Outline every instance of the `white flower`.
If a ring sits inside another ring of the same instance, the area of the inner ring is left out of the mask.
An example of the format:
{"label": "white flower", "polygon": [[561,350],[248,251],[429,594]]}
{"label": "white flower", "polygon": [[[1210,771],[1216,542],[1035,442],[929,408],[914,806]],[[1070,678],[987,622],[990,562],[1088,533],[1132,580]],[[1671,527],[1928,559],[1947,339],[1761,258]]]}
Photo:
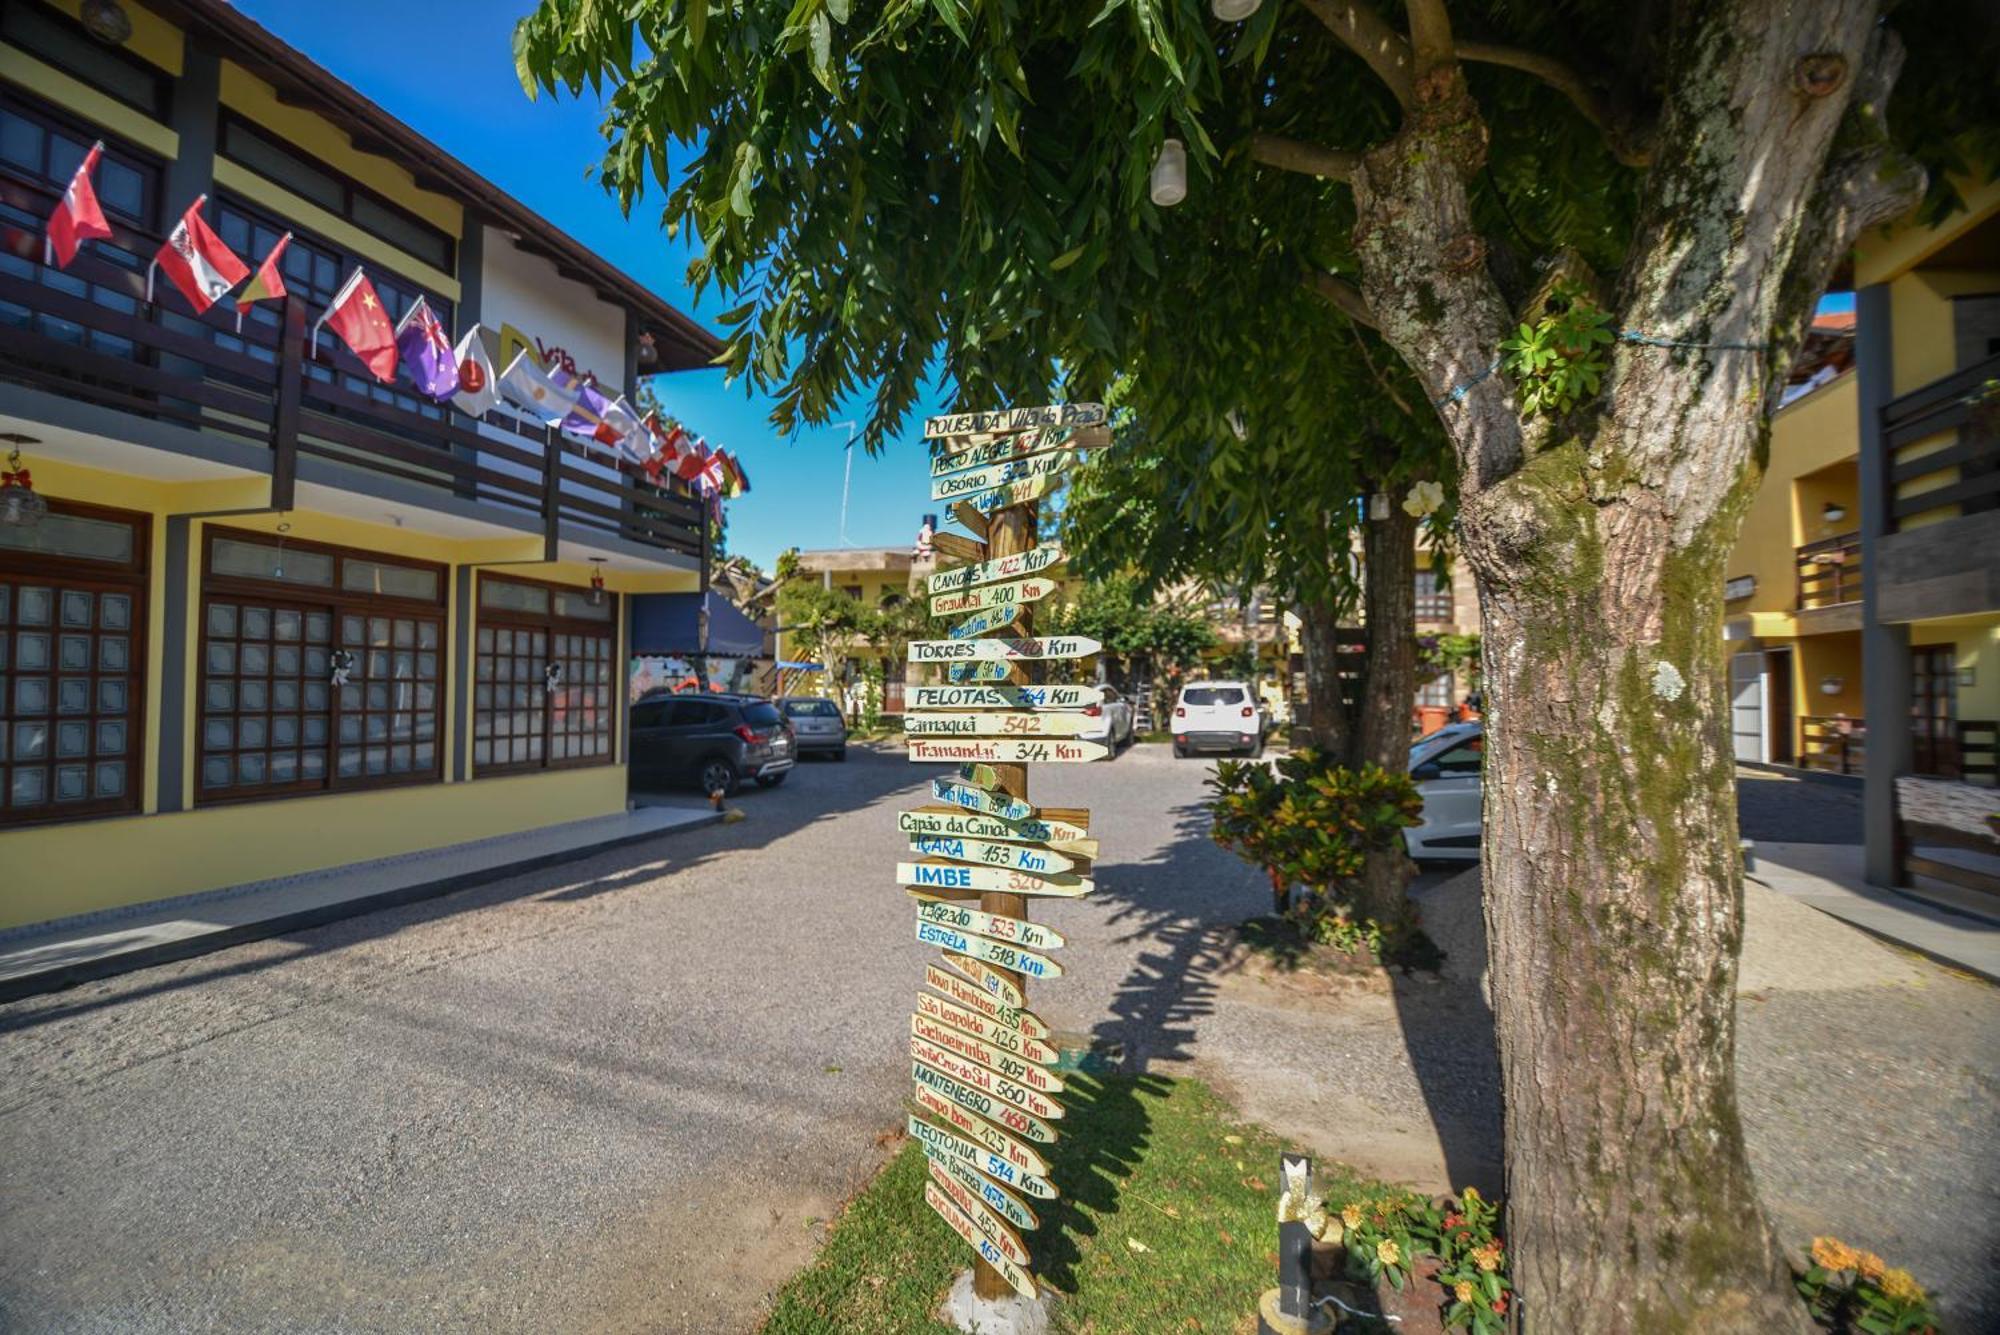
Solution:
{"label": "white flower", "polygon": [[1433,481],[1420,481],[1412,486],[1402,504],[1405,511],[1413,517],[1422,518],[1435,512],[1442,507],[1445,497],[1444,489],[1440,483]]}

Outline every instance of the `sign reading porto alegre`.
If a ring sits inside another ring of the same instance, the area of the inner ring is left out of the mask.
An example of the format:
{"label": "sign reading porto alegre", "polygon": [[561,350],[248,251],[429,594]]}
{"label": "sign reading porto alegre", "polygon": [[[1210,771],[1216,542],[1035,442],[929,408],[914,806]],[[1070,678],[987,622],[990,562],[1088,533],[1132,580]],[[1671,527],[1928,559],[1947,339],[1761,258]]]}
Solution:
{"label": "sign reading porto alegre", "polygon": [[1100,427],[1083,428],[1043,428],[1021,433],[980,433],[943,443],[970,442],[962,449],[934,454],[930,464],[933,478],[960,471],[1042,454],[1052,450],[1098,448],[1110,444],[1110,432]]}

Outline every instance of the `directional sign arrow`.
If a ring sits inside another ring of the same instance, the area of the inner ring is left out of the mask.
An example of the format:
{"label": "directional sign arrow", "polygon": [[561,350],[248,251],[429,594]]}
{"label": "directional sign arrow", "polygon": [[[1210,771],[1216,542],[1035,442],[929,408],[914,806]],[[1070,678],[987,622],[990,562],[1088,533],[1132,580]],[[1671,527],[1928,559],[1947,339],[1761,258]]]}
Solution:
{"label": "directional sign arrow", "polygon": [[1060,1192],[1045,1178],[1046,1166],[1039,1173],[1022,1167],[1004,1156],[983,1148],[981,1144],[911,1114],[906,1117],[909,1134],[926,1146],[956,1157],[991,1178],[1025,1194],[1040,1199],[1058,1199]]}
{"label": "directional sign arrow", "polygon": [[1005,1255],[1002,1245],[987,1237],[972,1216],[955,1204],[952,1197],[935,1182],[925,1182],[925,1203],[936,1213],[994,1269],[1023,1298],[1033,1302],[1037,1297],[1036,1281],[1029,1271]]}
{"label": "directional sign arrow", "polygon": [[1062,1118],[1065,1110],[1055,1101],[984,1066],[965,1059],[918,1038],[911,1038],[910,1051],[915,1059],[957,1081],[999,1099],[1002,1103],[1044,1119],[1055,1120]]}
{"label": "directional sign arrow", "polygon": [[1010,976],[979,960],[946,951],[943,956],[944,961],[973,981],[998,1001],[1018,1010],[1024,1006],[1024,998],[1019,988]]}
{"label": "directional sign arrow", "polygon": [[927,1019],[920,1014],[911,1017],[912,1036],[939,1049],[980,1064],[1000,1075],[1046,1094],[1055,1094],[1064,1091],[1064,1082],[1045,1068],[949,1027]]}
{"label": "directional sign arrow", "polygon": [[909,834],[946,835],[967,838],[993,839],[1042,844],[1072,857],[1093,858],[1098,854],[1099,841],[1088,836],[1084,828],[1069,822],[1037,819],[1014,822],[969,813],[905,812],[898,815],[898,829]]}
{"label": "directional sign arrow", "polygon": [[945,447],[963,443],[964,448],[934,454],[929,465],[933,477],[1021,458],[1040,455],[1052,450],[1100,448],[1111,444],[1111,433],[1103,427],[1070,427],[1066,428],[1043,428],[1020,433],[986,434],[952,438]]}
{"label": "directional sign arrow", "polygon": [[1025,504],[1050,494],[1067,479],[1061,474],[1046,474],[1017,481],[973,497],[971,503],[984,513],[990,514],[1011,506]]}
{"label": "directional sign arrow", "polygon": [[954,663],[974,661],[1075,659],[1098,653],[1102,646],[1098,640],[1077,636],[1052,636],[1040,638],[1018,639],[969,639],[917,640],[908,642],[909,661],[915,663]]}
{"label": "directional sign arrow", "polygon": [[1065,556],[1060,543],[1050,543],[1038,546],[1028,551],[940,571],[929,577],[928,592],[933,594],[1038,574],[1061,563]]}
{"label": "directional sign arrow", "polygon": [[952,640],[962,640],[1007,629],[1019,622],[1025,609],[1021,604],[1009,604],[979,612],[952,626],[948,633]]}
{"label": "directional sign arrow", "polygon": [[916,1082],[966,1110],[995,1122],[1013,1133],[1041,1143],[1054,1143],[1057,1137],[1054,1129],[1045,1122],[1009,1102],[1005,1102],[953,1077],[944,1071],[935,1070],[921,1062],[912,1062],[912,1077]]}
{"label": "directional sign arrow", "polygon": [[1033,845],[988,841],[941,835],[917,835],[910,838],[909,850],[921,857],[942,858],[984,866],[1010,868],[1046,876],[1072,871],[1075,863],[1066,856]]}
{"label": "directional sign arrow", "polygon": [[933,779],[932,784],[932,795],[940,801],[969,810],[1005,819],[1024,820],[1036,816],[1036,809],[1024,800],[1002,793],[985,791],[967,784],[944,779]]}
{"label": "directional sign arrow", "polygon": [[1049,1038],[1050,1031],[1046,1023],[1032,1013],[998,998],[976,986],[934,965],[926,964],[925,969],[925,982],[962,1006],[977,1012],[996,1023],[1037,1038]]}
{"label": "directional sign arrow", "polygon": [[926,418],[923,435],[927,438],[949,437],[992,432],[1019,432],[1041,427],[1092,426],[1103,424],[1107,419],[1106,407],[1099,403],[1076,403],[1061,405],[1026,407],[939,415]]}
{"label": "directional sign arrow", "polygon": [[918,916],[920,920],[1035,950],[1059,949],[1066,943],[1061,934],[1048,927],[1016,918],[990,913],[947,900],[927,899],[918,902]]}
{"label": "directional sign arrow", "polygon": [[980,867],[938,863],[896,863],[898,884],[928,889],[992,891],[1017,894],[1077,898],[1090,894],[1095,887],[1092,881],[1073,875],[1044,877],[998,867]]}
{"label": "directional sign arrow", "polygon": [[1001,1218],[1018,1229],[1034,1229],[1040,1226],[1039,1218],[1013,1193],[984,1177],[957,1156],[920,1140],[920,1148],[935,1167],[942,1168],[946,1175],[966,1190],[972,1192]]}
{"label": "directional sign arrow", "polygon": [[978,662],[953,664],[948,671],[948,680],[954,683],[1003,682],[1024,685],[1027,681],[1026,675],[1016,663],[1002,662]]}
{"label": "directional sign arrow", "polygon": [[982,686],[938,685],[914,685],[906,688],[906,708],[922,710],[1004,709],[1081,710],[1099,702],[1097,687],[1069,685]]}
{"label": "directional sign arrow", "polygon": [[940,553],[957,561],[982,562],[987,559],[987,544],[983,541],[971,539],[946,531],[933,533],[932,546]]}
{"label": "directional sign arrow", "polygon": [[970,738],[947,740],[912,740],[906,743],[909,760],[918,762],[961,761],[973,760],[1002,763],[1085,763],[1105,758],[1110,754],[1108,747],[1101,743],[1077,740],[995,739]]}
{"label": "directional sign arrow", "polygon": [[1059,1052],[1038,1038],[989,1019],[969,1008],[921,991],[917,998],[917,1013],[937,1022],[959,1029],[992,1044],[996,1047],[1047,1066],[1056,1065],[1060,1058]]}
{"label": "directional sign arrow", "polygon": [[1064,473],[1073,465],[1076,455],[1070,452],[1052,452],[1029,458],[1017,459],[945,474],[932,479],[931,500],[953,500],[986,492],[1018,482]]}
{"label": "directional sign arrow", "polygon": [[[969,1141],[982,1147],[989,1153],[1011,1165],[1022,1174],[1024,1189],[1037,1196],[1045,1196],[1044,1192],[1024,1185],[1027,1179],[1041,1181],[1047,1178],[1050,1169],[1042,1156],[1025,1143],[924,1085],[919,1083],[912,1090],[913,1101],[921,1108],[937,1117]],[[1050,1186],[1045,1198],[1055,1198],[1055,1189]]]}
{"label": "directional sign arrow", "polygon": [[1017,581],[1000,583],[937,595],[930,599],[930,610],[933,616],[939,616],[994,607],[1037,602],[1055,592],[1060,586],[1050,579],[1030,578]]}
{"label": "directional sign arrow", "polygon": [[[969,502],[961,501],[952,504],[949,512],[952,519],[964,527],[982,544],[986,544],[990,536],[990,525],[986,516]],[[984,560],[986,554],[982,551],[978,557],[964,558]]]}
{"label": "directional sign arrow", "polygon": [[947,737],[966,736],[1050,736],[1074,737],[1103,726],[1099,720],[1077,713],[1048,712],[1044,713],[1026,712],[1005,713],[993,711],[958,713],[906,713],[904,721],[905,736]]}
{"label": "directional sign arrow", "polygon": [[1063,969],[1052,959],[1005,944],[933,924],[919,921],[916,925],[916,937],[921,942],[959,953],[1032,978],[1049,978],[1061,976]]}

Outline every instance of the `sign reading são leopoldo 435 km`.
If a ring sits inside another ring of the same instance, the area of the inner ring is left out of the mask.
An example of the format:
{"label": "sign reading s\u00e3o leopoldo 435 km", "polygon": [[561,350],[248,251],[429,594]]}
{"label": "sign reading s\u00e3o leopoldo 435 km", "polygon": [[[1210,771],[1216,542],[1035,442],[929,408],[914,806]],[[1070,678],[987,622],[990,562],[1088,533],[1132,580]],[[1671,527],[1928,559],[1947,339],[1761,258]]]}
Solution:
{"label": "sign reading s\u00e3o leopoldo 435 km", "polygon": [[933,803],[898,815],[913,860],[896,863],[896,879],[912,898],[918,940],[941,948],[941,965],[928,965],[909,1034],[916,1107],[908,1126],[929,1160],[925,1202],[976,1252],[974,1291],[982,1298],[1038,1293],[1029,1249],[1020,1234],[1041,1222],[1026,1200],[1057,1198],[1046,1160],[1029,1142],[1052,1143],[1063,1113],[1057,1051],[1047,1025],[1026,1008],[1025,983],[1061,977],[1062,934],[1028,919],[1032,901],[1081,898],[1095,888],[1087,873],[1098,851],[1087,810],[1039,807],[1029,799],[1028,766],[1103,760],[1107,746],[1080,738],[1098,693],[1090,686],[1036,680],[1052,671],[1064,677],[1101,646],[1087,637],[1032,637],[1033,605],[1056,592],[1061,546],[1034,544],[1036,502],[1065,480],[1075,451],[1109,443],[1102,404],[1073,404],[944,415],[927,420],[925,434],[933,440],[932,491],[974,535],[939,544],[940,558],[956,560],[930,577],[931,611],[962,616],[945,639],[910,642],[905,730],[911,761],[956,763],[949,777],[932,781]]}

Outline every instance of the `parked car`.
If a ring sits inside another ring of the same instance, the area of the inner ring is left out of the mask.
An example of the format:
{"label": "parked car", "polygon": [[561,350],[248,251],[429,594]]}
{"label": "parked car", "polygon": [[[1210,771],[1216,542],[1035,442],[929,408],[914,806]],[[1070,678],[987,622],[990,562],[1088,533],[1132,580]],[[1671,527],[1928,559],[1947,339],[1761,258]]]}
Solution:
{"label": "parked car", "polygon": [[1131,742],[1134,736],[1134,706],[1130,700],[1108,685],[1098,685],[1098,702],[1085,707],[1082,713],[1093,722],[1089,730],[1079,734],[1080,739],[1104,743],[1114,752]]}
{"label": "parked car", "polygon": [[1172,732],[1175,757],[1184,758],[1193,753],[1207,751],[1256,755],[1263,745],[1263,720],[1252,688],[1241,681],[1196,681],[1183,686],[1173,713]]}
{"label": "parked car", "polygon": [[801,758],[811,754],[826,754],[836,761],[845,762],[848,732],[844,717],[836,702],[821,698],[796,697],[780,700],[779,705],[794,731],[798,754]]}
{"label": "parked car", "polygon": [[749,695],[658,690],[644,694],[631,708],[631,763],[635,779],[664,784],[692,783],[703,793],[733,794],[746,778],[767,789],[781,784],[795,763],[796,743],[791,725],[771,700]]}
{"label": "parked car", "polygon": [[1422,861],[1477,861],[1482,833],[1481,780],[1483,761],[1483,724],[1476,722],[1452,724],[1417,740],[1410,748],[1410,773],[1423,800],[1422,823],[1403,831],[1411,859]]}

